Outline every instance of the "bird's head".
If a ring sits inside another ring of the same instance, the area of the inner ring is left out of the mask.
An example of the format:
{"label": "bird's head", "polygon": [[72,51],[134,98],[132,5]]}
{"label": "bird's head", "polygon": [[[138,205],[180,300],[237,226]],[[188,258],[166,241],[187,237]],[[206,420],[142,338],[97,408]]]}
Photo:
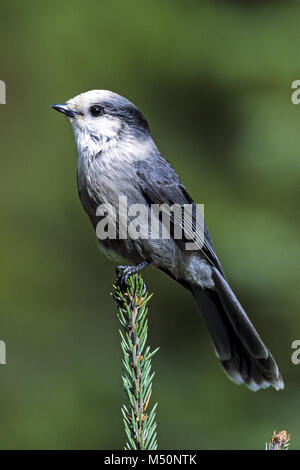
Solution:
{"label": "bird's head", "polygon": [[87,143],[90,138],[95,144],[98,140],[103,146],[109,142],[111,145],[125,138],[131,137],[133,139],[142,140],[150,135],[148,123],[142,114],[135,105],[125,98],[113,92],[105,90],[93,90],[78,95],[62,104],[57,104],[51,105],[54,109],[68,116],[74,129],[77,142],[81,140]]}

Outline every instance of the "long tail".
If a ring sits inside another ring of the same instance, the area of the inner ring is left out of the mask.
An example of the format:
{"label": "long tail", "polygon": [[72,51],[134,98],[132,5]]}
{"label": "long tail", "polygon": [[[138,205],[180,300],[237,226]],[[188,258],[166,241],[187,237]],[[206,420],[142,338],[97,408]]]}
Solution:
{"label": "long tail", "polygon": [[213,268],[213,277],[215,285],[215,290],[203,289],[200,287],[192,286],[192,290],[198,305],[213,341],[216,353],[222,364],[229,378],[239,384],[244,383],[250,389],[254,391],[262,388],[266,388],[271,385],[277,390],[284,389],[284,384],[276,363],[271,354],[259,336],[257,332],[223,276],[217,269]]}

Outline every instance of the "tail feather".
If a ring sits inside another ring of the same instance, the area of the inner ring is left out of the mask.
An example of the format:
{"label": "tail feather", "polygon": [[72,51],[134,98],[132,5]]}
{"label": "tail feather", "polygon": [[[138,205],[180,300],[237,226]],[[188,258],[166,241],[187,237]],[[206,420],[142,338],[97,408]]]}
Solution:
{"label": "tail feather", "polygon": [[284,389],[284,384],[275,361],[259,336],[257,332],[223,276],[214,268],[213,278],[215,283],[215,290],[206,289],[196,286],[192,286],[192,290],[198,305],[213,341],[216,353],[230,379],[239,384],[245,383],[248,388],[255,391],[261,388],[266,388],[271,385],[277,390]]}

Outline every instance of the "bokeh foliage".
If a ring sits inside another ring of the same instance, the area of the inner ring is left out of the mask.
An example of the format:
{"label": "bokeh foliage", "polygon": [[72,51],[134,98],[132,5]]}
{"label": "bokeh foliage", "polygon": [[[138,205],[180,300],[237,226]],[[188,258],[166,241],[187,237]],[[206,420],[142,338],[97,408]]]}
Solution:
{"label": "bokeh foliage", "polygon": [[197,203],[205,203],[205,216],[219,256],[233,288],[277,360],[286,383],[284,392],[267,391],[253,393],[228,381],[214,355],[209,338],[192,299],[185,290],[155,270],[147,268],[143,275],[150,290],[156,292],[151,307],[150,344],[160,345],[159,359],[155,359],[156,383],[152,399],[159,402],[160,448],[259,448],[274,429],[286,429],[293,434],[293,448],[300,448],[299,382],[300,368],[291,363],[291,342],[300,337],[299,232],[300,107],[291,104],[291,81],[299,79],[300,5],[295,1],[162,1],[54,0],[50,2],[2,0],[0,6],[1,79],[7,84],[7,105],[0,105],[1,194],[0,201],[1,227],[1,317],[0,338],[7,342],[7,365],[0,367],[0,448],[121,448],[123,444],[120,410],[123,397],[121,380],[118,328],[114,305],[109,294],[114,276],[114,265],[98,252],[94,233],[79,203],[76,186],[76,151],[71,129],[66,120],[48,107],[52,103],[61,102],[82,91],[95,88],[111,89],[124,95],[137,104],[149,120],[153,135],[161,150],[174,165]]}

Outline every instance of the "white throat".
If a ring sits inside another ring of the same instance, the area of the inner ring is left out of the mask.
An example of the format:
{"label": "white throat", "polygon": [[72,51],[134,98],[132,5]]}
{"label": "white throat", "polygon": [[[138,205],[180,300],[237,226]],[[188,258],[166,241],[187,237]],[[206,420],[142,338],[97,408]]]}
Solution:
{"label": "white throat", "polygon": [[88,153],[91,159],[93,159],[110,150],[116,148],[122,137],[118,136],[111,137],[105,136],[98,136],[93,134],[86,130],[81,129],[83,128],[74,127],[75,138],[78,150],[79,156]]}

